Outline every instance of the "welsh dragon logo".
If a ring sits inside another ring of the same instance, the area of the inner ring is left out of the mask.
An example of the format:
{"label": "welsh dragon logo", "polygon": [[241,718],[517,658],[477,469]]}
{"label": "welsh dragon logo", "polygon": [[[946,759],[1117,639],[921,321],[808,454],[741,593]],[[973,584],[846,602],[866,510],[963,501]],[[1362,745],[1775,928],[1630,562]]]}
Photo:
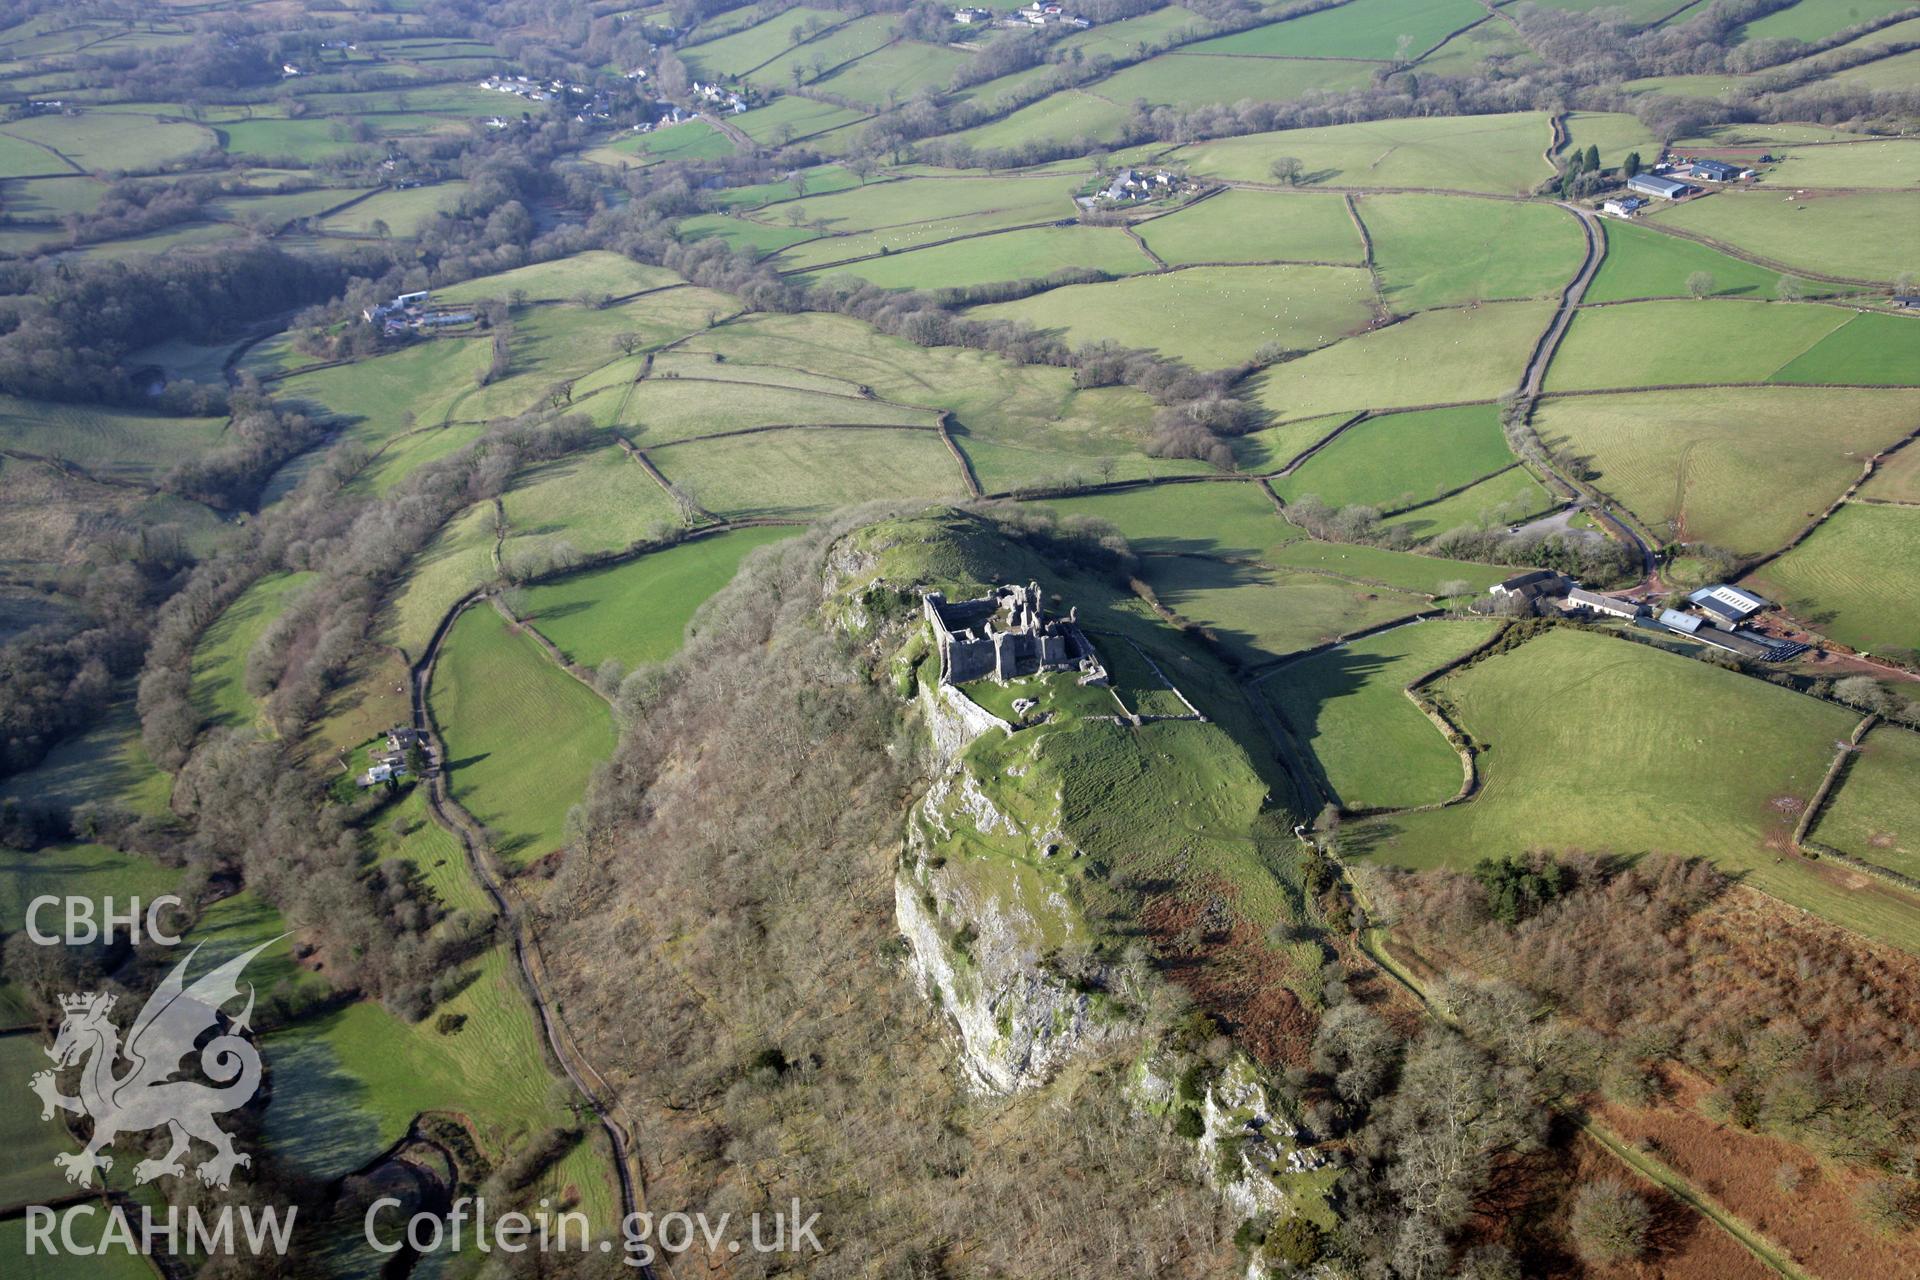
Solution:
{"label": "welsh dragon logo", "polygon": [[[117,997],[102,992],[61,996],[64,1016],[54,1045],[47,1051],[57,1069],[37,1072],[30,1085],[43,1101],[42,1120],[51,1120],[56,1108],[92,1119],[92,1137],[82,1151],[54,1156],[69,1182],[91,1187],[95,1171],[111,1170],[113,1161],[107,1150],[119,1135],[167,1127],[172,1145],[162,1158],[138,1162],[134,1170],[136,1183],[144,1184],[164,1175],[183,1177],[192,1138],[214,1147],[215,1156],[196,1165],[199,1178],[210,1187],[227,1188],[234,1169],[250,1165],[251,1157],[235,1151],[231,1137],[214,1122],[218,1114],[244,1106],[258,1089],[262,1059],[244,1035],[253,1009],[254,991],[248,983],[245,1008],[199,1050],[200,1071],[222,1088],[173,1078],[202,1035],[221,1026],[221,1008],[239,996],[238,976],[271,941],[244,952],[186,986],[185,974],[199,947],[178,963],[136,1016],[122,1043],[120,1030],[108,1019]],[[82,1064],[77,1098],[60,1094],[55,1072]]]}

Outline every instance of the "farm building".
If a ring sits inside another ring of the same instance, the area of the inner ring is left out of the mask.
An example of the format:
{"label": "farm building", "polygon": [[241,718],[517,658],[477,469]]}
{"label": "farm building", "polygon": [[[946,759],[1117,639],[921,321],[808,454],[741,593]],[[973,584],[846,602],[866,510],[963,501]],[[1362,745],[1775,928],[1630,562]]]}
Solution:
{"label": "farm building", "polygon": [[1534,570],[1512,576],[1490,587],[1489,594],[1497,600],[1514,599],[1532,599],[1544,596],[1556,596],[1563,593],[1567,585],[1566,580],[1559,574],[1545,570]]}
{"label": "farm building", "polygon": [[1701,618],[1669,608],[1663,610],[1659,617],[1660,624],[1668,629],[1684,635],[1692,636],[1696,634],[1704,623]]}
{"label": "farm building", "polygon": [[1727,584],[1715,584],[1690,593],[1689,602],[1718,626],[1729,628],[1770,606],[1770,602],[1752,593]]}
{"label": "farm building", "polygon": [[997,681],[1049,671],[1079,670],[1081,684],[1107,684],[1108,674],[1077,622],[1077,610],[1071,610],[1066,618],[1046,618],[1038,584],[1004,585],[984,597],[948,604],[942,592],[927,592],[922,600],[940,658],[942,682],[955,685],[990,676]]}
{"label": "farm building", "polygon": [[1602,208],[1605,213],[1620,217],[1632,217],[1647,205],[1647,201],[1641,197],[1632,195],[1609,199],[1604,202]]}
{"label": "farm building", "polygon": [[1630,179],[1626,185],[1631,191],[1652,197],[1667,200],[1679,200],[1695,190],[1685,183],[1651,174],[1639,174]]}
{"label": "farm building", "polygon": [[1602,615],[1629,619],[1639,617],[1645,611],[1638,603],[1620,600],[1578,587],[1573,587],[1567,593],[1566,598],[1569,607]]}
{"label": "farm building", "polygon": [[1745,179],[1752,176],[1752,172],[1717,160],[1706,159],[1697,161],[1690,167],[1690,176],[1701,180],[1722,183]]}
{"label": "farm building", "polygon": [[1892,300],[1894,305],[1902,309],[1920,309],[1920,295],[1895,295]]}

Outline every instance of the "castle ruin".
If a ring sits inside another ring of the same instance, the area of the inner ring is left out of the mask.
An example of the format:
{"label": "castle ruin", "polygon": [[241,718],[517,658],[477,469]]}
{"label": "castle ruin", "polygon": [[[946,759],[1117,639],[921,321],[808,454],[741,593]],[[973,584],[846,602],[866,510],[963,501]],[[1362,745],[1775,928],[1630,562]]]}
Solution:
{"label": "castle ruin", "polygon": [[933,632],[940,659],[942,682],[955,685],[989,676],[1001,683],[1017,677],[1052,671],[1079,671],[1081,684],[1107,685],[1109,675],[1077,622],[1077,610],[1070,610],[1066,618],[1046,618],[1038,583],[1004,585],[977,599],[948,603],[942,592],[930,591],[923,595],[924,610]]}

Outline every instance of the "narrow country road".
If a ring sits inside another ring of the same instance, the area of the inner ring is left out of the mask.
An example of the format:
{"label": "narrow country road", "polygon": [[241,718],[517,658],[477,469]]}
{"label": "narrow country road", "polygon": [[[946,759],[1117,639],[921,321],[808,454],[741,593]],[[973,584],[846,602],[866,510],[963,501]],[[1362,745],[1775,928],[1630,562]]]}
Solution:
{"label": "narrow country road", "polygon": [[[445,749],[434,727],[425,695],[441,645],[463,610],[487,597],[487,592],[475,592],[455,606],[441,622],[421,659],[409,669],[410,709],[414,729],[430,744],[432,764],[427,775],[427,807],[433,819],[457,838],[473,874],[510,930],[513,955],[551,1054],[574,1087],[588,1100],[611,1145],[619,1185],[622,1221],[639,1211],[640,1203],[631,1165],[628,1134],[614,1116],[596,1083],[604,1080],[582,1055],[554,1013],[544,985],[543,965],[522,915],[492,867],[479,834],[449,792],[444,767]],[[636,1269],[647,1280],[656,1280],[656,1269],[650,1263]]]}
{"label": "narrow country road", "polygon": [[[1550,364],[1605,256],[1605,242],[1595,214],[1568,201],[1554,202],[1577,218],[1585,238],[1585,254],[1576,275],[1563,291],[1553,317],[1534,350],[1523,373],[1519,390],[1530,409],[1541,393]],[[1598,511],[1612,527],[1619,528],[1640,552],[1643,576],[1639,587],[1658,587],[1657,558],[1653,547],[1630,522],[1614,514],[1605,495],[1585,491],[1555,470],[1554,477],[1571,492],[1594,498]]]}

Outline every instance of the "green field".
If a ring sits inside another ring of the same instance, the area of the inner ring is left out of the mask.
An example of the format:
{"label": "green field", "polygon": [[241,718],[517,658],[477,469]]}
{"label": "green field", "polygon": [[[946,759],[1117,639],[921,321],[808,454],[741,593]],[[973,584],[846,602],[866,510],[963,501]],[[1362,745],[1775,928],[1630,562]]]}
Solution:
{"label": "green field", "polygon": [[[1764,381],[1803,361],[1796,360],[1852,319],[1851,311],[1823,304],[1731,300],[1657,301],[1581,309],[1553,359],[1546,381],[1547,391]],[[1844,367],[1851,354],[1850,345],[1817,363],[1805,362],[1806,373]],[[1899,319],[1880,317],[1896,327]],[[1920,323],[1911,330],[1920,336]]]}
{"label": "green field", "polygon": [[[0,132],[0,176],[8,179],[75,173],[74,169],[45,147],[5,132]],[[30,187],[35,184],[9,184],[9,196],[22,187]],[[77,181],[91,181],[77,176]]]}
{"label": "green field", "polygon": [[1880,463],[1874,475],[1861,490],[1861,497],[1920,504],[1920,450],[1909,444]]}
{"label": "green field", "polygon": [[347,420],[343,437],[375,447],[410,429],[434,426],[446,421],[463,398],[473,391],[475,372],[486,367],[490,355],[487,342],[444,338],[416,343],[389,354],[289,377],[276,384],[276,396],[312,412],[337,414]]}
{"label": "green field", "polygon": [[673,377],[653,377],[632,386],[618,419],[628,436],[643,447],[725,432],[768,426],[869,424],[932,427],[937,423],[935,413],[852,394],[852,388],[831,392],[747,381],[711,378],[679,364]]}
{"label": "green field", "polygon": [[681,52],[690,70],[702,75],[740,76],[780,55],[794,44],[793,29],[811,18],[826,27],[846,21],[849,15],[833,10],[813,9],[801,6],[778,13],[759,23],[704,42],[688,46]]}
{"label": "green field", "polygon": [[1474,485],[1459,493],[1390,518],[1386,523],[1427,539],[1460,527],[1487,528],[1496,525],[1508,525],[1526,517],[1541,514],[1556,505],[1546,489],[1525,468],[1515,467]]}
{"label": "green field", "polygon": [[516,479],[513,488],[502,498],[509,532],[501,548],[501,558],[510,570],[545,565],[551,557],[617,550],[676,526],[678,521],[670,499],[638,463],[617,446],[611,445],[537,465]]}
{"label": "green field", "polygon": [[798,138],[847,125],[866,117],[861,111],[788,94],[764,106],[759,106],[736,118],[733,123],[756,142],[776,146],[781,138]]}
{"label": "green field", "polygon": [[1750,192],[1720,192],[1707,199],[1688,200],[1659,212],[1657,222],[1692,231],[1789,267],[1877,282],[1890,282],[1920,261],[1920,193],[1869,192],[1846,194],[1811,193],[1799,199],[1783,199],[1778,191],[1759,190]]}
{"label": "green field", "polygon": [[552,663],[532,638],[518,633],[493,609],[483,604],[465,611],[442,646],[429,695],[431,710],[445,742],[451,794],[491,832],[497,854],[510,863],[523,866],[560,848],[568,810],[583,797],[591,771],[611,754],[615,736],[611,714],[603,699]]}
{"label": "green field", "polygon": [[167,123],[127,115],[87,112],[76,116],[48,115],[13,121],[4,126],[7,133],[57,152],[70,159],[82,170],[108,172],[157,168],[218,145],[212,130],[184,121]]}
{"label": "green field", "polygon": [[1433,307],[1555,295],[1570,281],[1582,261],[1585,240],[1573,216],[1541,204],[1487,201],[1424,195],[1367,196],[1358,202],[1359,213],[1373,239],[1382,295],[1389,308],[1401,314]]}
{"label": "green field", "polygon": [[411,660],[421,657],[447,611],[466,594],[497,577],[493,560],[496,537],[496,519],[491,504],[480,502],[450,521],[412,562],[407,577],[388,610],[383,614],[382,641],[399,647]]}
{"label": "green field", "polygon": [[1289,420],[1337,412],[1491,400],[1518,385],[1529,354],[1551,316],[1551,305],[1544,302],[1512,302],[1422,314],[1265,371],[1251,383],[1257,400],[1281,419]]}
{"label": "green field", "polygon": [[36,401],[0,395],[0,448],[72,461],[109,480],[153,481],[176,463],[196,458],[220,443],[225,431],[224,419],[171,417],[101,406]]}
{"label": "green field", "polygon": [[433,291],[436,303],[468,303],[491,299],[506,299],[519,290],[532,302],[568,302],[587,292],[620,296],[682,282],[679,277],[664,268],[647,265],[608,251],[592,250],[468,281]]}
{"label": "green field", "polygon": [[1269,343],[1296,350],[1324,347],[1365,326],[1370,316],[1371,282],[1364,270],[1333,267],[1277,266],[1229,268],[1201,267],[1121,281],[1056,289],[1016,301],[975,308],[969,313],[982,318],[1010,320],[1059,331],[1073,344],[1107,340],[1126,346],[1150,348],[1199,368],[1216,368],[1247,360]]}
{"label": "green field", "polygon": [[1270,500],[1252,483],[1199,483],[1153,485],[1110,493],[1045,500],[1043,505],[1064,517],[1087,517],[1109,522],[1121,531],[1136,552],[1247,557],[1266,556],[1281,544],[1302,536],[1298,529],[1282,520]]}
{"label": "green field", "polygon": [[1319,417],[1297,420],[1247,433],[1231,441],[1238,469],[1253,474],[1271,474],[1284,468],[1307,449],[1326,438],[1353,415],[1349,414],[1332,414]]}
{"label": "green field", "polygon": [[1169,264],[1299,261],[1361,265],[1364,255],[1359,236],[1341,198],[1327,194],[1274,194],[1242,190],[1228,190],[1176,212],[1137,224],[1136,231],[1151,249]]}
{"label": "green field", "polygon": [[1854,316],[1772,375],[1772,381],[1920,386],[1920,320],[1876,312],[1863,312]]}
{"label": "green field", "polygon": [[1284,666],[1259,685],[1309,759],[1307,763],[1343,809],[1402,807],[1442,802],[1454,795],[1463,783],[1459,754],[1403,691],[1405,685],[1489,638],[1497,624],[1487,620],[1431,621],[1379,633]]}
{"label": "green field", "polygon": [[1844,504],[1804,542],[1757,571],[1750,580],[1754,588],[1833,639],[1863,652],[1920,651],[1920,526],[1920,508],[1856,503]]}
{"label": "green field", "polygon": [[1360,88],[1370,82],[1378,67],[1367,62],[1294,58],[1249,57],[1193,52],[1181,49],[1138,63],[1088,87],[1086,91],[1108,101],[1130,105],[1136,101],[1187,108],[1209,105],[1230,105],[1242,101],[1291,101],[1318,90],[1334,93]]}
{"label": "green field", "polygon": [[192,653],[192,698],[196,708],[209,723],[235,728],[253,727],[259,718],[260,706],[247,692],[244,681],[247,658],[251,648],[297,593],[317,575],[307,572],[271,574],[246,589],[202,634]]}
{"label": "green field", "polygon": [[671,160],[693,161],[721,159],[733,154],[735,146],[727,136],[703,120],[694,119],[641,134],[634,134],[589,153],[587,158],[598,159],[616,166],[628,164],[649,165]]}
{"label": "green field", "polygon": [[870,258],[805,274],[808,281],[834,276],[862,279],[883,288],[938,289],[1043,277],[1064,269],[1085,268],[1120,276],[1152,270],[1153,264],[1121,229],[1072,226],[1009,231],[908,252]]}
{"label": "green field", "polygon": [[1901,11],[1911,7],[1905,0],[1799,0],[1788,7],[1768,14],[1745,25],[1742,33],[1747,40],[1776,39],[1796,39],[1809,42],[1816,41],[1866,20]]}
{"label": "green field", "polygon": [[[743,72],[751,84],[784,90],[792,84],[794,67],[800,68],[802,83],[813,83],[817,77],[845,63],[884,47],[894,36],[895,19],[891,14],[877,13],[853,17],[841,12],[833,20],[839,26],[809,41],[786,50],[750,73]],[[790,20],[778,20],[781,30],[790,29]]]}
{"label": "green field", "polygon": [[1618,499],[1663,539],[1710,542],[1746,554],[1779,547],[1857,479],[1866,458],[1910,431],[1920,396],[1910,392],[1779,388],[1655,392],[1549,400],[1536,415],[1536,427],[1549,445],[1564,440],[1575,452],[1591,457],[1596,487]]}
{"label": "green field", "polygon": [[1388,59],[1416,55],[1436,45],[1450,33],[1485,18],[1486,11],[1470,0],[1354,0],[1348,4],[1194,45],[1199,51],[1249,55]]}
{"label": "green field", "polygon": [[[0,1255],[9,1261],[9,1280],[152,1280],[155,1273],[152,1263],[138,1253],[127,1251],[118,1235],[111,1242],[105,1239],[110,1221],[101,1205],[94,1206],[102,1211],[72,1218],[72,1235],[77,1246],[92,1252],[28,1253],[27,1219],[24,1215],[0,1220]],[[128,1220],[137,1233],[140,1224],[136,1213]],[[60,1187],[72,1190],[62,1179]],[[29,1099],[37,1107],[37,1099]]]}
{"label": "green field", "polygon": [[1301,537],[1269,551],[1264,558],[1277,568],[1300,568],[1336,575],[1364,585],[1381,585],[1436,598],[1459,595],[1462,582],[1468,594],[1478,594],[1511,573],[1510,569],[1413,552],[1398,551],[1362,544],[1326,542]]}
{"label": "green field", "polygon": [[1521,195],[1552,175],[1541,155],[1550,137],[1546,117],[1536,112],[1503,115],[1402,119],[1265,133],[1193,144],[1170,153],[1173,160],[1188,166],[1192,173],[1234,181],[1272,183],[1270,164],[1280,156],[1299,158],[1308,180],[1343,187],[1417,187]]}
{"label": "green field", "polygon": [[467,183],[457,181],[399,190],[384,191],[324,219],[318,225],[327,232],[362,235],[378,235],[380,230],[374,223],[384,223],[391,235],[403,238],[414,237],[438,215],[455,209],[468,190]]}
{"label": "green field", "polygon": [[[1809,146],[1787,149],[1782,160],[1764,173],[1765,185],[1786,189],[1829,187],[1856,188],[1910,188],[1920,183],[1920,141],[1888,138],[1857,142],[1842,146]],[[1920,38],[1920,20],[1900,25],[1909,28],[1903,39]],[[1903,59],[1889,59],[1860,70],[1892,66]],[[1891,33],[1891,28],[1867,39],[1883,39]],[[1911,53],[1905,69],[1912,76]]]}
{"label": "green field", "polygon": [[1390,415],[1367,420],[1341,433],[1291,475],[1273,482],[1277,492],[1289,502],[1311,494],[1331,506],[1366,505],[1392,510],[1431,500],[1515,464],[1493,405],[1479,405]]}
{"label": "green field", "polygon": [[811,83],[812,89],[880,109],[908,100],[924,89],[942,89],[968,60],[967,54],[942,46],[902,40],[873,51],[835,73]]}
{"label": "green field", "polygon": [[788,201],[756,217],[767,226],[791,229],[790,219],[822,227],[834,235],[783,253],[779,261],[784,268],[804,269],[847,259],[920,248],[961,235],[1062,219],[1074,213],[1067,181],[1047,178],[908,178]]}
{"label": "green field", "polygon": [[815,515],[840,506],[873,499],[954,496],[964,489],[958,465],[933,431],[813,428],[773,432],[738,438],[671,444],[650,449],[648,454],[670,481],[688,490],[703,507],[723,518]]}
{"label": "green field", "polygon": [[575,664],[594,669],[610,658],[628,668],[665,660],[680,649],[688,623],[698,606],[730,580],[747,554],[755,548],[793,536],[793,530],[776,526],[740,529],[686,542],[611,568],[584,573],[524,590],[523,615]]}
{"label": "green field", "polygon": [[1319,573],[1273,569],[1256,563],[1227,563],[1199,556],[1154,557],[1142,566],[1142,575],[1165,606],[1211,631],[1242,664],[1252,665],[1413,614],[1429,607],[1427,599],[1410,593],[1358,585]]}
{"label": "green field", "polygon": [[1335,10],[1326,10],[1195,45],[1198,50],[1228,54],[1291,54],[1300,58],[1392,58],[1422,54],[1450,34],[1485,18],[1487,12],[1469,0],[1356,0]]}
{"label": "green field", "polygon": [[770,226],[738,217],[715,213],[682,219],[675,227],[675,235],[684,241],[691,242],[715,236],[735,250],[753,250],[761,254],[775,253],[790,246],[817,238],[819,233],[807,228]]}
{"label": "green field", "polygon": [[1811,834],[1813,839],[1860,859],[1920,879],[1920,789],[1912,784],[1920,774],[1920,734],[1883,724],[1870,731],[1837,790],[1832,793]]}
{"label": "green field", "polygon": [[142,815],[167,815],[173,779],[152,762],[143,746],[131,688],[111,705],[105,717],[82,734],[62,741],[35,769],[0,780],[0,798],[69,807],[85,804],[111,805]]}
{"label": "green field", "polygon": [[1610,637],[1561,629],[1439,682],[1435,691],[1480,749],[1483,790],[1464,805],[1347,828],[1346,855],[1408,865],[1469,867],[1478,859],[1547,848],[1705,856],[1763,890],[1875,938],[1911,949],[1920,944],[1920,899],[1798,858],[1787,847],[1800,810],[1820,784],[1835,749],[1859,720],[1856,713],[1718,667]]}
{"label": "green field", "polygon": [[988,123],[950,135],[952,139],[983,151],[1015,150],[1030,144],[1078,144],[1078,149],[1089,150],[1118,136],[1131,113],[1131,107],[1082,88],[1059,91]]}
{"label": "green field", "polygon": [[[1713,280],[1713,297],[1775,298],[1781,274],[1732,257],[1694,241],[1616,219],[1602,220],[1607,248],[1602,264],[1582,301],[1594,303],[1689,296],[1688,280],[1702,271]],[[1842,288],[1805,280],[1802,287],[1808,296],[1817,296]]]}

